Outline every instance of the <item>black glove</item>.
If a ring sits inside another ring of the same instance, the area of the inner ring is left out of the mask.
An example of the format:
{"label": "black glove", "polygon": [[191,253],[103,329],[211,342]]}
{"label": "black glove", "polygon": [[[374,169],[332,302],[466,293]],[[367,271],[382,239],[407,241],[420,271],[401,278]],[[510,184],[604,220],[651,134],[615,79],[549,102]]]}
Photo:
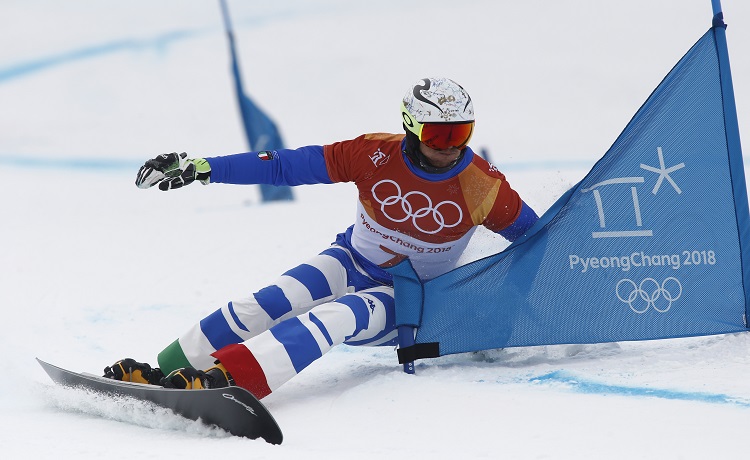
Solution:
{"label": "black glove", "polygon": [[160,190],[165,191],[182,187],[198,180],[204,184],[209,184],[211,170],[208,162],[204,158],[188,159],[186,153],[174,153],[162,154],[153,159],[149,160],[139,169],[135,183],[140,188],[147,189],[158,183]]}
{"label": "black glove", "polygon": [[123,381],[148,384],[159,385],[164,375],[159,368],[152,368],[149,364],[136,362],[135,359],[127,358],[116,362],[116,363],[105,368],[103,377]]}

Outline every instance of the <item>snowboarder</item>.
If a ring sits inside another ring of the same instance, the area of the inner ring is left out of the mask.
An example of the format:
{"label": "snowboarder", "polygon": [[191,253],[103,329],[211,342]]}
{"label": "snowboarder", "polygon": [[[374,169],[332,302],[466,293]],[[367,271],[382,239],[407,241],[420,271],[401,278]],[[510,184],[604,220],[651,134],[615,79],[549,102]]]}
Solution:
{"label": "snowboarder", "polygon": [[105,369],[105,377],[191,389],[241,385],[260,399],[270,394],[336,345],[395,345],[397,340],[393,279],[384,269],[409,258],[417,274],[426,281],[453,268],[477,226],[482,225],[512,241],[526,232],[537,220],[536,214],[509,185],[502,173],[467,147],[475,126],[473,102],[464,88],[448,78],[424,78],[412,85],[402,100],[401,113],[405,134],[368,134],[330,145],[245,153],[221,157],[190,159],[186,153],[163,154],[146,162],[137,173],[136,186],[146,189],[155,185],[165,192],[197,181],[204,183],[295,185],[342,182],[355,182],[359,192],[356,221],[320,254],[283,274],[276,282],[243,299],[235,300],[210,314],[158,354],[158,368],[126,358]]}

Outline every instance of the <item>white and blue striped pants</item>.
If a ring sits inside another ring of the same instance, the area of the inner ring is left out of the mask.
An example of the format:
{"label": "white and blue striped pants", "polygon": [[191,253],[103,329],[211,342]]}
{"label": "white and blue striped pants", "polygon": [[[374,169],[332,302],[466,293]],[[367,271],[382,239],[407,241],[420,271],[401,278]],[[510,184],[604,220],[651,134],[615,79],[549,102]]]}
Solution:
{"label": "white and blue striped pants", "polygon": [[238,385],[247,387],[260,398],[275,390],[333,347],[342,343],[353,345],[393,345],[397,344],[393,287],[374,280],[354,261],[348,249],[335,245],[308,261],[286,272],[273,284],[260,290],[247,298],[232,302],[208,316],[178,339],[179,345],[191,365],[199,369],[210,367],[218,357],[230,372]]}

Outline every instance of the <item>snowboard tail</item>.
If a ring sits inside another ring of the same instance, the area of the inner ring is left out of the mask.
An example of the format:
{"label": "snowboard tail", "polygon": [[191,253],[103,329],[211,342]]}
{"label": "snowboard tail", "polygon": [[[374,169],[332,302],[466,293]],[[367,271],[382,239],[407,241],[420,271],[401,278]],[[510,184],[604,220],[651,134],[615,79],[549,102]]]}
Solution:
{"label": "snowboard tail", "polygon": [[63,386],[81,388],[109,395],[119,395],[150,402],[170,410],[188,419],[199,420],[207,425],[215,425],[234,435],[254,439],[261,438],[272,444],[281,444],[283,437],[281,430],[271,414],[261,402],[251,393],[243,388],[235,386],[223,388],[196,390],[169,389],[158,386],[119,381],[87,374],[73,372],[36,359],[55,383]]}

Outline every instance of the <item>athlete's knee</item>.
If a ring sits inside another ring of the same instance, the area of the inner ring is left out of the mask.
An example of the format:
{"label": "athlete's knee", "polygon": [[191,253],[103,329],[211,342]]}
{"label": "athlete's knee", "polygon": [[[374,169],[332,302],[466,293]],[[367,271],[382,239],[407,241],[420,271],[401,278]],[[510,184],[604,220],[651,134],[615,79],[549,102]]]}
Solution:
{"label": "athlete's knee", "polygon": [[272,285],[264,288],[253,294],[252,298],[242,302],[243,306],[248,310],[253,309],[247,307],[255,307],[256,310],[262,310],[272,320],[277,320],[286,314],[292,311],[292,305],[285,293],[278,285]]}
{"label": "athlete's knee", "polygon": [[377,306],[372,298],[358,294],[348,294],[336,300],[336,303],[344,305],[350,310],[354,317],[354,330],[348,337],[356,336],[360,332],[369,328],[371,316],[375,313]]}

